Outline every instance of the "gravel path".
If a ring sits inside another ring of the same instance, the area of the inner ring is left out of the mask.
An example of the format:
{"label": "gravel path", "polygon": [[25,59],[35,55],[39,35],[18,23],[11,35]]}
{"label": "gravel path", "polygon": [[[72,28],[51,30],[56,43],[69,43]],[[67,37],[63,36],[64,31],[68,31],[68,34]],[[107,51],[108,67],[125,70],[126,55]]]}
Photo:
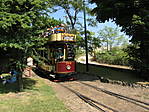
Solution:
{"label": "gravel path", "polygon": [[[81,82],[89,84],[97,87],[103,89],[119,94],[142,101],[149,103],[149,89],[141,88],[133,88],[125,86],[116,85],[105,83],[101,83],[98,79],[98,78],[94,76],[90,76],[82,74],[80,74],[77,81],[73,81],[67,82],[56,83],[48,81],[46,81],[49,85],[53,87],[55,91],[58,98],[63,101],[66,106],[67,107],[73,112],[100,112],[100,111],[92,107],[88,104],[86,103],[73,93],[71,92],[67,89],[61,86],[60,84],[64,85],[74,90],[79,92],[84,95],[91,98],[91,99],[95,100],[100,103],[108,106],[109,107],[114,109],[120,112],[149,112],[149,110],[145,109],[144,108],[132,103],[126,101],[104,93],[100,91],[95,90],[95,89],[84,85],[79,82]],[[149,109],[149,106],[145,106],[148,107]],[[111,111],[106,111],[109,112]]]}

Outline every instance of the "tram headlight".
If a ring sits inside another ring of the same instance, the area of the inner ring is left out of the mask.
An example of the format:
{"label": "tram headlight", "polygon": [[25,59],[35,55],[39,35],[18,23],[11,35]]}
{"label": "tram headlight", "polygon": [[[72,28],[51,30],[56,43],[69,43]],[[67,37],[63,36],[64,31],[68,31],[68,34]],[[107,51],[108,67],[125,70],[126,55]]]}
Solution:
{"label": "tram headlight", "polygon": [[71,68],[70,64],[69,66],[68,64],[66,67],[67,70],[70,70]]}

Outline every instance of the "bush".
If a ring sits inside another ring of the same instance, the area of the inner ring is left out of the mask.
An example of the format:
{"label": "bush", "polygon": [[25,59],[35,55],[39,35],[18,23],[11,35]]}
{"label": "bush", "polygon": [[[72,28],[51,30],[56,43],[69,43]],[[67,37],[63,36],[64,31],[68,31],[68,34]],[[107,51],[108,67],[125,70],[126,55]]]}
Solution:
{"label": "bush", "polygon": [[127,53],[122,50],[124,49],[119,49],[115,48],[115,49],[110,50],[112,51],[107,51],[103,53],[98,53],[97,56],[97,61],[101,63],[111,64],[118,65],[124,65],[128,66],[129,65],[128,62],[128,54]]}
{"label": "bush", "polygon": [[75,58],[77,59],[81,56],[85,54],[85,51],[83,49],[79,48],[77,50],[76,48],[75,56],[76,54]]}

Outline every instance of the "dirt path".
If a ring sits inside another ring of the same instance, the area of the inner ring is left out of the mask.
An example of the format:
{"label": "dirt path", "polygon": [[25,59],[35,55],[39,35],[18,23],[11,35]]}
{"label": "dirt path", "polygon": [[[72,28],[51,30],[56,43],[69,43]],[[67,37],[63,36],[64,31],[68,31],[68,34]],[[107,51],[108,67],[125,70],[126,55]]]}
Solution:
{"label": "dirt path", "polygon": [[[149,89],[139,88],[124,87],[119,85],[115,85],[111,84],[103,83],[100,82],[97,77],[93,76],[83,75],[85,74],[80,74],[78,77],[78,81],[65,82],[57,83],[46,81],[50,86],[52,86],[55,91],[58,98],[62,100],[67,107],[73,112],[100,112],[100,111],[92,107],[88,104],[86,103],[82,100],[76,95],[67,89],[60,85],[61,84],[66,86],[76,91],[78,91],[82,94],[87,96],[98,102],[108,106],[120,112],[148,112],[149,110],[146,109],[140,106],[112,96],[106,94],[100,91],[98,91],[90,87],[84,85],[80,83],[81,82],[85,83],[113,92],[119,94],[132,98],[137,99],[141,101],[148,102],[149,104]],[[149,109],[149,106],[147,106],[148,107]],[[109,112],[111,111],[106,111]],[[80,82],[78,82],[79,80]]]}

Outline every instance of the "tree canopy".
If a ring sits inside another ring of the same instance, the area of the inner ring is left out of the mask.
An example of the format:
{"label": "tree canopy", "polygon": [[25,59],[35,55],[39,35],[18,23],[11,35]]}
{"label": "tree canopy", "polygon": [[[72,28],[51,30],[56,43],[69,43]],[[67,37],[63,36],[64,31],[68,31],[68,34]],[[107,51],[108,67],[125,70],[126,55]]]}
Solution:
{"label": "tree canopy", "polygon": [[39,47],[45,44],[46,40],[45,38],[40,38],[39,35],[41,32],[51,25],[57,24],[61,22],[58,21],[48,17],[45,12],[48,11],[49,5],[49,0],[1,0],[0,5],[0,29],[1,33],[0,34],[0,47],[6,50],[9,48],[13,49],[17,49],[21,52],[22,52],[18,59],[16,61],[20,59],[23,61],[26,57],[26,56],[31,55],[30,52],[27,52],[28,50],[31,51],[30,49],[37,47]]}
{"label": "tree canopy", "polygon": [[[84,11],[84,7],[88,15],[89,14],[90,16],[91,12],[91,8],[88,5],[87,3],[89,3],[82,0],[56,0],[51,3],[55,5],[55,8],[54,6],[55,11],[60,10],[64,10],[64,11],[66,15],[65,17],[65,15],[63,16],[67,19],[66,20],[67,25],[70,25],[70,28],[73,30],[78,28],[75,27],[83,27],[82,23],[80,23],[79,19],[80,21],[80,18],[84,19],[83,18],[83,13],[82,16],[79,15]],[[89,25],[96,25],[96,23],[95,19],[87,18],[87,21],[89,21]]]}
{"label": "tree canopy", "polygon": [[[53,19],[48,16],[47,13],[52,5],[51,3],[50,5],[50,0],[0,0],[0,48],[1,52],[2,50],[8,53],[9,55],[8,59],[11,59],[9,63],[11,64],[11,63],[15,64],[15,69],[20,72],[22,72],[22,71],[25,66],[26,62],[26,58],[33,55],[32,52],[35,52],[36,47],[37,48],[42,48],[47,41],[47,40],[48,39],[39,37],[40,34],[50,26],[56,25],[61,23],[62,22]],[[18,81],[19,81],[20,90],[22,90],[22,85],[21,83],[22,75],[19,75]]]}
{"label": "tree canopy", "polygon": [[[68,16],[68,19],[67,20],[69,19],[70,23],[69,24],[71,25],[71,29],[75,29],[75,25],[76,25],[78,19],[78,15],[81,10],[83,10],[83,1],[81,0],[74,1],[72,0],[57,0],[53,1],[53,4],[56,4],[54,5],[63,9],[67,16],[66,19]],[[57,7],[56,9],[58,10]],[[67,21],[65,21],[67,22],[69,21]]]}
{"label": "tree canopy", "polygon": [[[96,37],[95,33],[88,30],[86,31],[87,35],[88,39],[87,38],[88,48],[88,53],[95,58],[96,58],[96,54],[98,50],[101,46],[101,42],[100,38]],[[81,33],[77,35],[77,52],[80,53],[84,53],[79,50],[81,50],[85,51],[86,46],[85,45],[85,38],[83,38],[84,34],[84,31],[81,31],[83,32],[79,32]]]}
{"label": "tree canopy", "polygon": [[[132,36],[131,42],[132,40],[133,44],[138,44],[139,48],[136,48],[137,52],[140,52],[140,57],[137,57],[141,59],[141,61],[139,62],[141,66],[140,65],[140,69],[143,68],[141,71],[143,70],[143,73],[147,74],[148,72],[149,74],[149,58],[148,60],[149,54],[149,31],[148,33],[149,27],[149,4],[148,0],[108,0],[91,0],[92,3],[96,3],[97,7],[92,11],[96,14],[98,22],[105,22],[105,21],[110,19],[114,21],[117,24],[121,26],[123,31],[125,31],[128,35]],[[142,50],[139,50],[140,49]]]}
{"label": "tree canopy", "polygon": [[107,51],[109,51],[115,46],[123,45],[127,45],[128,43],[126,42],[129,42],[125,40],[125,36],[122,34],[120,34],[120,28],[119,30],[117,26],[117,28],[109,27],[105,26],[104,28],[98,31],[98,36],[101,40],[104,46],[105,44],[106,46]]}
{"label": "tree canopy", "polygon": [[[148,13],[149,7],[149,5],[148,0],[129,0],[125,1],[117,0],[118,1],[112,0],[91,0],[91,1],[96,3],[97,5],[97,7],[92,11],[97,14],[97,20],[100,22],[105,22],[107,20],[111,19],[117,24],[123,27],[121,28],[129,35],[133,35],[133,37],[135,32],[136,34],[137,27],[141,27],[143,31],[144,33],[144,37],[142,38],[142,34],[141,37],[137,36],[138,38],[136,39],[140,40],[142,39],[145,38],[145,34],[149,34],[147,33],[148,23],[147,25],[148,21],[149,17],[148,18],[149,12]],[[138,29],[140,33],[140,31],[141,29]]]}

